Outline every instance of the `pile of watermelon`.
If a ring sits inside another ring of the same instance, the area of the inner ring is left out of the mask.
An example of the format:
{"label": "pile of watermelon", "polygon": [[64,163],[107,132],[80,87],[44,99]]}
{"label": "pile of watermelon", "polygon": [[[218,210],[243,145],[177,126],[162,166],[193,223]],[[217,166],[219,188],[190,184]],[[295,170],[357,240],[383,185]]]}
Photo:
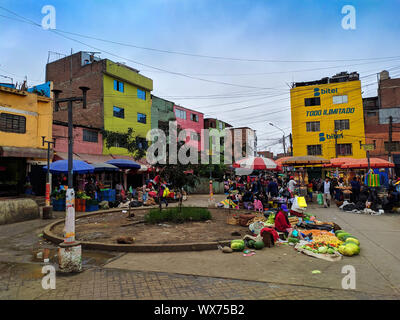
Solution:
{"label": "pile of watermelon", "polygon": [[[235,251],[243,251],[245,248],[245,244],[244,240],[236,239],[238,240],[232,240],[231,243],[231,249]],[[247,247],[249,248],[253,248],[257,250],[260,250],[264,248],[264,242],[261,240],[258,241],[250,240],[247,243]]]}
{"label": "pile of watermelon", "polygon": [[354,236],[349,233],[348,233],[343,230],[338,230],[334,233],[339,240],[344,242],[343,244],[339,246],[338,250],[341,254],[345,256],[349,256],[358,255],[360,252],[360,241]]}

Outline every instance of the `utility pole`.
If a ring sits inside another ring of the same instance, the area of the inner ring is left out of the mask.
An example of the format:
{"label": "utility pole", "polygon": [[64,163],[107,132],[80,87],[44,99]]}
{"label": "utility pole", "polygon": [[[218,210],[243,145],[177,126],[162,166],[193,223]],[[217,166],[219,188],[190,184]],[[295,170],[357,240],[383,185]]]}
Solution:
{"label": "utility pole", "polygon": [[55,140],[53,137],[53,141],[45,141],[45,136],[42,136],[42,146],[44,146],[47,142],[47,170],[46,179],[45,200],[45,207],[43,210],[43,219],[47,219],[51,218],[52,214],[52,208],[50,204],[51,185],[50,182],[50,147],[52,144],[54,148],[55,146]]}
{"label": "utility pole", "polygon": [[75,195],[73,187],[73,102],[83,102],[83,109],[86,109],[86,95],[89,88],[87,87],[81,86],[82,96],[78,97],[72,97],[60,99],[59,94],[63,91],[59,90],[52,90],[55,95],[55,111],[58,111],[60,103],[68,102],[68,187],[66,195],[66,212],[65,225],[64,242],[60,244],[58,251],[59,267],[61,272],[69,273],[72,272],[79,272],[82,270],[81,247],[80,243],[75,241]]}
{"label": "utility pole", "polygon": [[283,140],[283,144],[284,156],[286,156],[286,148],[285,139],[285,135],[283,135],[282,142]]}
{"label": "utility pole", "polygon": [[291,147],[290,151],[291,150],[289,155],[292,156],[293,156],[293,144],[292,137],[292,133],[289,134],[290,144],[290,149]]}
{"label": "utility pole", "polygon": [[335,129],[334,133],[335,132],[334,136],[335,140],[335,158],[338,158],[338,151],[337,136],[337,130]]}

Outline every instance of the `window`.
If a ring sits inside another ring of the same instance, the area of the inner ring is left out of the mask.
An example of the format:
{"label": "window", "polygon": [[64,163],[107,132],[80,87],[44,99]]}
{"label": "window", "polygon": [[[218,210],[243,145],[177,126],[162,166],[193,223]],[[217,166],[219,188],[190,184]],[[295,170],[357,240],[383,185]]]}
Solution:
{"label": "window", "polygon": [[[392,152],[395,151],[400,151],[400,142],[398,141],[392,141],[392,146],[391,150]],[[385,141],[384,144],[385,151],[388,152],[389,150],[389,142],[387,141]]]}
{"label": "window", "polygon": [[310,155],[322,155],[322,146],[320,145],[308,145],[307,148],[307,154]]}
{"label": "window", "polygon": [[146,92],[140,89],[137,89],[137,96],[139,99],[146,100]]}
{"label": "window", "polygon": [[367,111],[367,117],[377,116],[377,112],[373,111]]}
{"label": "window", "polygon": [[139,137],[137,137],[136,140],[137,144],[139,149],[146,150],[148,147],[148,142],[145,138]]}
{"label": "window", "polygon": [[339,96],[335,96],[331,97],[333,98],[333,104],[339,104],[348,103],[348,96],[346,95],[341,95]]}
{"label": "window", "polygon": [[113,116],[116,117],[124,119],[124,109],[119,107],[114,106],[113,109]]}
{"label": "window", "polygon": [[90,142],[98,143],[98,132],[96,131],[91,130],[83,129],[83,141]]}
{"label": "window", "polygon": [[140,123],[146,124],[146,114],[138,113],[137,114],[137,121]]}
{"label": "window", "polygon": [[352,155],[352,144],[337,144],[337,153],[338,157],[340,155],[344,156],[348,155]]}
{"label": "window", "polygon": [[183,119],[187,120],[186,119],[186,111],[178,109],[175,110],[176,117]]}
{"label": "window", "polygon": [[199,120],[198,115],[196,114],[191,113],[191,121],[198,122]]}
{"label": "window", "polygon": [[305,98],[305,106],[319,106],[320,104],[320,97],[316,97],[312,98]]}
{"label": "window", "polygon": [[114,90],[122,92],[124,92],[124,83],[120,81],[116,80],[114,80]]}
{"label": "window", "polygon": [[312,122],[306,122],[306,131],[309,132],[316,132],[320,131],[320,123],[319,121],[316,121]]}
{"label": "window", "polygon": [[347,119],[345,120],[336,120],[334,121],[335,131],[337,130],[338,131],[343,130],[347,130],[351,129],[349,127],[349,120]]}
{"label": "window", "polygon": [[19,133],[23,134],[26,133],[26,118],[23,116],[5,113],[1,113],[0,120],[0,130],[6,132]]}
{"label": "window", "polygon": [[221,122],[219,122],[219,130],[223,130],[223,123]]}

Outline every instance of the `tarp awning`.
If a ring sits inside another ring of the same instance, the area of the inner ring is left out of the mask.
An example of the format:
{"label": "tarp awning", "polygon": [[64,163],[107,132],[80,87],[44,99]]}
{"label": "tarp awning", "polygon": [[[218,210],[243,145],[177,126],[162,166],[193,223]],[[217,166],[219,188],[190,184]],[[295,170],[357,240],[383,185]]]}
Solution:
{"label": "tarp awning", "polygon": [[[0,149],[0,156],[3,157],[9,157],[28,158],[43,159],[47,159],[47,149],[33,148],[15,147],[1,146]],[[51,149],[50,153],[50,157],[52,157],[53,153]]]}

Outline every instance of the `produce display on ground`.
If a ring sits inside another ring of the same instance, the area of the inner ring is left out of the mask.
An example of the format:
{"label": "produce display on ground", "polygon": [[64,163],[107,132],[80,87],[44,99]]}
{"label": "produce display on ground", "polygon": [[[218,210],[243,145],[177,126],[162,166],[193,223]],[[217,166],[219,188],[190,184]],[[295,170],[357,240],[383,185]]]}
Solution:
{"label": "produce display on ground", "polygon": [[[291,223],[292,227],[297,226],[298,230],[302,235],[305,240],[300,240],[294,232],[293,234],[297,237],[291,236],[285,241],[278,240],[278,243],[285,243],[294,246],[296,250],[310,256],[323,259],[329,261],[338,261],[344,256],[352,256],[360,254],[360,241],[353,235],[343,230],[335,223],[318,221],[317,218],[306,213],[303,218],[293,217],[288,217],[289,222]],[[233,251],[249,251],[245,248],[252,248],[257,250],[261,250],[265,247],[264,243],[261,239],[259,233],[263,226],[268,227],[273,227],[275,215],[273,212],[268,212],[265,217],[259,216],[252,219],[248,229],[253,236],[246,235],[242,240],[232,240],[230,248]]]}

